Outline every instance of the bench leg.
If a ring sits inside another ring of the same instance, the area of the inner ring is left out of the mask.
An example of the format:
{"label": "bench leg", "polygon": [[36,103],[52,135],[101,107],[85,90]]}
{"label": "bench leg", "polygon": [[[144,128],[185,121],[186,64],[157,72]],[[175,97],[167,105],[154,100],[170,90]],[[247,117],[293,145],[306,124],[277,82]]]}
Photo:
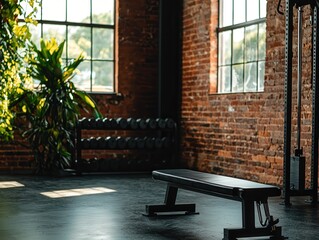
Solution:
{"label": "bench leg", "polygon": [[[246,199],[242,201],[242,228],[240,229],[224,229],[224,236],[223,240],[236,240],[237,238],[252,237],[258,237],[265,236],[269,237],[274,240],[279,240],[286,239],[286,238],[282,236],[282,232],[281,227],[278,227],[274,225],[269,226],[265,227],[256,228],[255,225],[255,201],[254,201],[250,199]],[[264,203],[268,205],[267,200],[263,200]]]}
{"label": "bench leg", "polygon": [[146,216],[154,216],[158,214],[156,213],[161,213],[184,212],[188,214],[195,214],[195,204],[176,204],[176,200],[178,189],[178,188],[169,184],[167,186],[164,204],[158,205],[146,205]]}

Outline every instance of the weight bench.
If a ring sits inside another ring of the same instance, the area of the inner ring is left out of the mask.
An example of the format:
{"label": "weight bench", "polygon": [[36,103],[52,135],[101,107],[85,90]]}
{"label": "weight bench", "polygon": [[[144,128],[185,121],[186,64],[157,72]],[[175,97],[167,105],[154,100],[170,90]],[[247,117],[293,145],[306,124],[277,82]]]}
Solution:
{"label": "weight bench", "polygon": [[[146,216],[155,216],[159,213],[163,213],[184,212],[188,214],[192,214],[196,213],[195,208],[195,204],[175,204],[176,200],[178,188],[184,189],[201,193],[238,201],[242,202],[242,228],[236,229],[224,229],[224,236],[223,240],[236,240],[237,238],[266,236],[272,239],[288,239],[282,236],[281,227],[275,226],[280,220],[274,220],[270,214],[267,199],[274,196],[280,196],[281,192],[280,188],[273,186],[235,178],[200,172],[184,169],[169,169],[167,170],[159,170],[151,172],[153,179],[168,182],[167,187],[164,204],[160,205],[146,205]],[[255,228],[255,210],[254,205],[256,201],[258,215],[261,227]],[[261,211],[261,204],[264,208],[265,222]]]}

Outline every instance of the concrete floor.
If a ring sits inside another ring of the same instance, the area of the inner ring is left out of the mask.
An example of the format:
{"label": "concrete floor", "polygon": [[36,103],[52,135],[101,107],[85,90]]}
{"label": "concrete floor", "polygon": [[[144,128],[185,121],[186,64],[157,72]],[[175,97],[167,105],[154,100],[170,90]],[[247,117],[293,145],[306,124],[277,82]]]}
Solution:
{"label": "concrete floor", "polygon": [[[29,176],[0,176],[0,184],[4,181],[15,181],[25,186],[0,189],[0,240],[7,240],[123,240],[154,240],[175,239],[192,240],[223,239],[223,228],[236,228],[241,227],[241,207],[239,202],[232,201],[188,191],[180,190],[177,201],[185,203],[196,203],[200,215],[155,217],[151,218],[142,216],[146,204],[157,204],[162,203],[165,194],[166,184],[152,180],[150,175],[145,174],[116,175],[89,175],[60,178],[49,178]],[[305,198],[292,198],[293,207],[288,208],[280,204],[283,199],[275,198],[270,200],[270,206],[271,214],[280,219],[279,225],[283,227],[283,234],[293,240],[314,240],[319,239],[319,209],[304,203]],[[100,191],[100,186],[114,191],[96,194],[56,198],[46,196],[40,193],[62,190],[87,188]]]}

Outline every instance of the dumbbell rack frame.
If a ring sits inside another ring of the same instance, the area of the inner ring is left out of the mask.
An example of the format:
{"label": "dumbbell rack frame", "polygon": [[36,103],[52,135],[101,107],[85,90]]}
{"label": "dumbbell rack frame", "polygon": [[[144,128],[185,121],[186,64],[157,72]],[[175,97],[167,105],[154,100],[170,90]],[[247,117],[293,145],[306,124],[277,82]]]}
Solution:
{"label": "dumbbell rack frame", "polygon": [[[82,151],[86,150],[105,151],[109,153],[119,153],[129,151],[131,155],[138,154],[143,152],[149,155],[155,154],[166,157],[169,155],[170,156],[167,163],[164,167],[166,168],[175,166],[176,150],[176,123],[171,127],[159,128],[161,127],[152,128],[148,127],[144,128],[140,128],[138,127],[133,129],[128,126],[123,128],[118,124],[111,126],[106,127],[96,126],[91,127],[83,126],[78,120],[76,127],[76,134],[75,149],[76,151],[74,161],[74,167],[78,175],[79,175],[85,172],[101,172],[99,171],[94,171],[86,169],[84,165],[83,166],[83,161],[88,161],[82,158]],[[156,149],[155,147],[150,149],[142,148],[134,148],[134,149],[126,147],[124,148],[111,148],[89,147],[83,147],[82,140],[88,139],[83,137],[82,130],[89,132],[92,131],[105,131],[110,132],[110,135],[104,136],[100,136],[94,132],[95,137],[106,137],[110,136],[115,137],[125,137],[129,132],[128,136],[133,136],[135,131],[139,137],[143,136],[143,132],[152,133],[152,135],[162,136],[166,136],[170,138],[172,144],[167,148]],[[112,161],[117,161],[117,159],[108,158]],[[120,169],[119,172],[123,171],[123,169]],[[111,171],[102,171],[105,172],[112,172]],[[102,160],[97,158],[97,161]],[[131,170],[124,170],[125,172]],[[152,168],[147,170],[153,170]]]}

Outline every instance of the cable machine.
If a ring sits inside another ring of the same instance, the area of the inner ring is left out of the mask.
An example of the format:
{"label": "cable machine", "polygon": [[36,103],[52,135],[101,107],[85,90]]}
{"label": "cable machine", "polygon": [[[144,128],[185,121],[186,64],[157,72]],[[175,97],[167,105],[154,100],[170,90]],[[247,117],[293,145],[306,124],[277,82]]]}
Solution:
{"label": "cable machine", "polygon": [[[284,202],[286,206],[290,206],[290,196],[310,196],[310,200],[312,204],[317,204],[318,200],[318,162],[319,104],[319,82],[317,85],[317,79],[319,75],[319,37],[318,33],[319,27],[318,18],[319,0],[286,0],[285,17],[286,28],[285,39],[285,106],[284,139],[284,178],[283,187],[284,195]],[[303,7],[310,4],[312,11],[312,86],[312,131],[311,154],[311,181],[310,188],[305,188],[305,158],[303,154],[303,149],[301,145],[301,103],[302,81],[302,47],[303,31],[302,27]],[[297,139],[297,145],[294,151],[294,155],[291,157],[291,143],[292,121],[292,80],[293,58],[293,22],[294,18],[293,11],[295,7],[298,11],[298,41],[297,92]],[[279,0],[278,7],[278,13],[285,14],[279,10],[281,1]]]}

